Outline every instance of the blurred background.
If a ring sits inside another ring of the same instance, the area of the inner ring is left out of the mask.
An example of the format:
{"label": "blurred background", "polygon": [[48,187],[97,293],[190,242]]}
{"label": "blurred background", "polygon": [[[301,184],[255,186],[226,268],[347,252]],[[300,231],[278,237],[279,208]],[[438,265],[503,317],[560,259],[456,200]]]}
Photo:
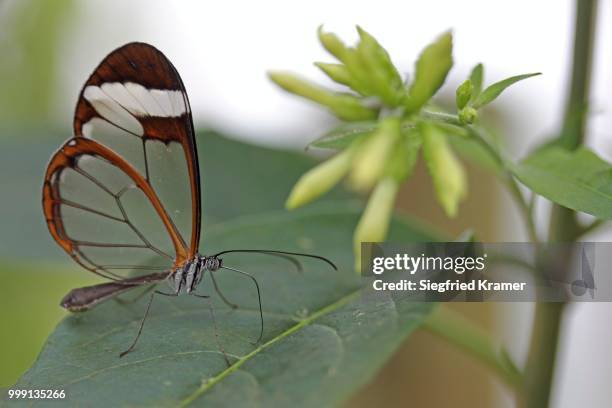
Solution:
{"label": "blurred background", "polygon": [[[320,23],[349,42],[356,39],[355,24],[360,24],[381,42],[402,72],[410,72],[420,50],[441,32],[453,28],[455,65],[443,89],[441,102],[454,97],[454,90],[478,61],[485,64],[485,84],[519,73],[539,71],[545,75],[513,87],[486,114],[517,158],[559,129],[571,66],[574,13],[574,1],[539,2],[527,1],[436,1],[420,2],[368,1],[334,2],[313,0],[306,3],[271,1],[180,2],[101,0],[88,1],[0,0],[0,180],[1,184],[0,247],[0,387],[12,385],[35,358],[45,338],[64,314],[56,304],[68,289],[91,282],[92,278],[72,265],[47,233],[40,207],[40,188],[47,158],[70,133],[73,110],[79,90],[90,73],[108,52],[130,41],[147,41],[162,50],[179,70],[189,92],[196,128],[213,130],[234,139],[275,148],[300,150],[332,125],[334,119],[319,108],[279,91],[265,76],[268,69],[288,69],[323,83],[327,80],[311,63],[316,60],[330,61],[315,37]],[[493,380],[486,369],[425,332],[413,336],[398,355],[371,384],[347,405],[427,406],[511,407],[514,401],[503,385]],[[610,406],[612,377],[612,304],[572,304],[564,322],[553,401],[554,407]],[[483,240],[520,241],[526,238],[514,206],[493,179],[478,168],[470,167],[470,196],[457,220],[448,221],[434,202],[429,180],[422,168],[403,189],[398,207],[453,235],[473,226]],[[601,2],[598,13],[588,142],[601,156],[612,160],[612,120],[610,92],[612,88],[612,2]],[[457,309],[495,332],[505,343],[520,366],[525,360],[531,322],[531,304],[457,305]],[[603,230],[590,238],[611,241],[612,232]],[[538,210],[544,217],[548,206],[542,202]]]}

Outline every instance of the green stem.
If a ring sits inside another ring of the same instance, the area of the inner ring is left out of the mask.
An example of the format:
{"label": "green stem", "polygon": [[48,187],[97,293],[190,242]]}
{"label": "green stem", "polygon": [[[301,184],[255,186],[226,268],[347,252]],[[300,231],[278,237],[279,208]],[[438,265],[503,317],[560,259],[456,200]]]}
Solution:
{"label": "green stem", "polygon": [[482,135],[480,130],[473,126],[469,126],[468,129],[473,138],[481,144],[489,153],[494,160],[498,163],[501,170],[499,176],[503,182],[516,203],[523,217],[530,240],[535,243],[539,242],[536,228],[529,202],[526,199],[520,189],[513,175],[507,168],[505,159],[499,151],[490,143],[486,137]]}
{"label": "green stem", "polygon": [[[575,149],[583,143],[586,124],[585,108],[588,100],[592,53],[597,0],[576,0],[576,19],[574,45],[574,56],[570,92],[566,106],[563,125],[559,142],[568,149]],[[524,405],[529,408],[541,408],[549,405],[554,373],[559,334],[564,307],[564,303],[536,303],[532,335],[525,372],[525,396]],[[574,241],[579,234],[579,229],[574,211],[554,204],[550,219],[549,240],[555,242]]]}
{"label": "green stem", "polygon": [[556,355],[558,339],[564,305],[563,303],[536,303],[531,339],[527,363],[524,376],[524,406],[528,408],[543,408],[549,405]]}
{"label": "green stem", "polygon": [[457,115],[443,112],[439,112],[422,110],[421,115],[422,118],[444,123],[458,126],[463,127],[464,125],[459,119]]}
{"label": "green stem", "polygon": [[537,233],[533,216],[530,205],[525,198],[522,193],[515,179],[509,172],[506,176],[506,183],[508,190],[513,197],[515,201],[518,205],[526,224],[527,230],[530,240],[534,243],[538,243],[539,239]]}
{"label": "green stem", "polygon": [[604,224],[606,220],[601,219],[597,219],[595,220],[589,224],[580,228],[579,234],[576,238],[577,241],[585,235],[595,230]]}
{"label": "green stem", "polygon": [[492,369],[511,387],[516,390],[522,383],[522,376],[517,368],[500,342],[493,339],[481,328],[459,314],[454,312],[445,306],[439,306],[432,313],[424,323],[424,328],[445,339],[466,351],[487,365]]}

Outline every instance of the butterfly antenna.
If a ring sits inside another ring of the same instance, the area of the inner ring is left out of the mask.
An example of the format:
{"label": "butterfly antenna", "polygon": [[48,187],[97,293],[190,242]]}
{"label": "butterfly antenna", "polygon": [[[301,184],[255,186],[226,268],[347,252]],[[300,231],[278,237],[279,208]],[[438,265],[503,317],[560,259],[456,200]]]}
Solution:
{"label": "butterfly antenna", "polygon": [[[337,266],[330,260],[322,256],[311,254],[292,252],[272,250],[246,249],[237,249],[235,250],[228,250],[220,252],[214,255],[216,257],[229,253],[256,253],[272,255],[281,256],[287,256],[288,258],[292,256],[311,258],[320,260],[326,263],[331,266],[334,270],[338,270]],[[298,262],[297,260],[294,261]],[[300,268],[301,271],[301,265]]]}

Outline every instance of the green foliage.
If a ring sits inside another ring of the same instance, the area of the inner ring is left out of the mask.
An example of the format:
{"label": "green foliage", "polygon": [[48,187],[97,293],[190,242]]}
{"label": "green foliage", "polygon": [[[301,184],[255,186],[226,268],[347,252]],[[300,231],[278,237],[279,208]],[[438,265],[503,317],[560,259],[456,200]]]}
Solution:
{"label": "green foliage", "polygon": [[[131,405],[148,406],[251,406],[255,404],[265,406],[297,405],[307,407],[330,406],[341,402],[359,387],[371,379],[399,345],[423,320],[430,310],[430,305],[411,302],[406,296],[371,296],[360,290],[361,280],[351,272],[350,235],[361,209],[347,204],[322,205],[297,213],[276,212],[254,218],[225,223],[209,229],[205,235],[204,247],[210,251],[251,246],[308,251],[329,257],[339,264],[339,272],[317,262],[306,262],[304,274],[297,273],[284,260],[270,257],[227,256],[224,263],[251,272],[260,282],[264,310],[265,334],[262,344],[254,345],[248,341],[257,337],[259,326],[256,295],[250,281],[226,271],[216,272],[220,286],[229,298],[240,304],[241,308],[234,310],[228,308],[215,297],[214,307],[220,341],[233,363],[228,369],[217,346],[210,314],[205,300],[188,296],[178,298],[156,297],[141,338],[134,352],[119,360],[118,353],[126,347],[134,336],[147,299],[126,306],[110,301],[89,312],[71,315],[62,322],[51,336],[34,366],[17,383],[16,388],[64,388],[72,405],[103,406]],[[400,220],[395,220],[391,236],[398,241],[425,241],[433,239]],[[205,281],[202,293],[211,293],[210,281]]]}
{"label": "green foliage", "polygon": [[472,105],[474,109],[478,109],[488,104],[498,97],[504,90],[515,83],[534,76],[541,75],[540,73],[529,73],[531,74],[526,74],[514,76],[495,83],[491,85],[482,91],[475,100]]}
{"label": "green foliage", "polygon": [[520,181],[535,192],[565,207],[590,214],[602,219],[612,219],[612,166],[587,148],[581,148],[575,151],[570,151],[557,147],[552,147],[540,150],[511,168]]}
{"label": "green foliage", "polygon": [[541,74],[539,73],[526,74],[511,77],[495,83],[491,85],[482,91],[483,76],[484,69],[482,64],[478,64],[472,70],[469,78],[458,87],[456,91],[456,102],[458,113],[458,118],[462,124],[471,124],[477,121],[478,115],[478,110],[490,103],[495,99],[507,88],[517,82]]}
{"label": "green foliage", "polygon": [[[66,311],[58,306],[60,300],[71,286],[93,284],[96,279],[92,274],[83,273],[77,265],[70,264],[68,259],[64,263],[31,261],[37,254],[30,254],[30,258],[18,259],[0,258],[0,279],[3,283],[0,287],[0,317],[3,327],[0,333],[0,388],[12,385],[16,380],[34,361],[50,332],[52,332],[58,321],[66,315]],[[47,237],[41,236],[42,241]]]}
{"label": "green foliage", "polygon": [[319,148],[342,149],[350,145],[355,141],[361,138],[371,134],[377,129],[378,123],[377,121],[369,121],[365,122],[354,122],[342,123],[311,143],[310,146]]}
{"label": "green foliage", "polygon": [[472,70],[470,74],[469,79],[473,87],[471,96],[470,101],[473,102],[475,98],[479,96],[482,90],[483,83],[484,77],[484,69],[483,64],[479,63]]}

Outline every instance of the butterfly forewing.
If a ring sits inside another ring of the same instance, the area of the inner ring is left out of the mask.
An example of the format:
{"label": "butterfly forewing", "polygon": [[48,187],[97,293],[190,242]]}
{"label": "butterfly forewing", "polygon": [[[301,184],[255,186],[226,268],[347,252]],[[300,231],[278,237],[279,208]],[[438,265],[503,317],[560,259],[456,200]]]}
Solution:
{"label": "butterfly forewing", "polygon": [[105,58],[85,84],[77,104],[74,123],[75,138],[70,140],[53,156],[47,170],[43,195],[43,205],[50,231],[61,247],[86,268],[111,279],[123,278],[129,270],[138,270],[143,274],[161,270],[170,270],[193,256],[198,251],[200,212],[199,174],[193,128],[188,100],[180,77],[170,62],[156,48],[140,43],[132,43],[118,49]]}

